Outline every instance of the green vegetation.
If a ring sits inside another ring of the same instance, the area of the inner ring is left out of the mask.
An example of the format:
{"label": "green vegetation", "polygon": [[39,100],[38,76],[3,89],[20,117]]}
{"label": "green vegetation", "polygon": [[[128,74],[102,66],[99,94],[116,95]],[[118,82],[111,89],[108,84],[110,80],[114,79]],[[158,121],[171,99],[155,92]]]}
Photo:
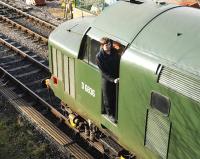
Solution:
{"label": "green vegetation", "polygon": [[40,135],[37,134],[39,133],[29,126],[26,121],[20,121],[16,112],[11,106],[1,106],[4,105],[0,103],[0,159],[50,159],[57,158],[55,159],[61,158],[58,152],[54,152],[50,146],[49,146],[47,141]]}

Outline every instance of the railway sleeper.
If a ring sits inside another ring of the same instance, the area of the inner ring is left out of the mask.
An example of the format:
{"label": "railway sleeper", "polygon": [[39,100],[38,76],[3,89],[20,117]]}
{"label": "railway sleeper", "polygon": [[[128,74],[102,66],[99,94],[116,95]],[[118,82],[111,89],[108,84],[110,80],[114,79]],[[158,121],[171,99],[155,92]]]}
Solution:
{"label": "railway sleeper", "polygon": [[31,56],[33,58],[34,58],[38,57],[39,56],[35,54],[31,55],[30,55],[31,53],[32,52],[28,52],[29,56]]}
{"label": "railway sleeper", "polygon": [[47,94],[47,89],[45,88],[40,88],[42,89],[38,89],[34,91],[35,93],[40,94],[46,92]]}
{"label": "railway sleeper", "polygon": [[49,109],[43,109],[43,110],[39,112],[43,115],[45,115],[49,113]]}
{"label": "railway sleeper", "polygon": [[[28,39],[32,39],[35,38],[31,35],[29,35],[25,38]],[[27,32],[27,31],[26,30],[26,32]]]}
{"label": "railway sleeper", "polygon": [[5,16],[6,12],[3,10],[0,11],[0,16]]}
{"label": "railway sleeper", "polygon": [[38,61],[43,64],[46,63],[46,60],[42,60],[44,59]]}
{"label": "railway sleeper", "polygon": [[14,26],[12,24],[7,27],[12,28],[14,27]]}
{"label": "railway sleeper", "polygon": [[7,7],[3,9],[5,10],[3,11],[8,12],[13,11],[13,9]]}
{"label": "railway sleeper", "polygon": [[20,93],[19,93],[16,95],[20,98],[22,98],[26,96],[26,93],[24,92]]}
{"label": "railway sleeper", "polygon": [[2,34],[0,34],[0,38],[3,38],[4,40],[8,40],[10,39],[6,37]]}
{"label": "railway sleeper", "polygon": [[[13,62],[15,63],[10,63],[6,65],[3,65],[2,67],[7,70],[10,69],[15,68],[13,67],[18,67],[22,66],[22,64],[18,62]],[[25,65],[27,64],[26,61],[22,61],[24,66]],[[15,74],[18,72],[14,72]],[[0,63],[0,65],[1,65],[1,64]],[[12,71],[11,70],[11,72],[12,72]]]}
{"label": "railway sleeper", "polygon": [[39,69],[34,70],[26,73],[24,73],[14,76],[17,78],[22,78],[27,76],[31,76],[32,75],[40,72],[42,70]]}
{"label": "railway sleeper", "polygon": [[22,49],[24,47],[20,45],[15,47],[18,49]]}
{"label": "railway sleeper", "polygon": [[[16,54],[12,54],[10,55],[9,55],[1,57],[0,56],[1,61],[2,59],[13,58],[17,55]],[[1,52],[0,50],[0,53],[3,53],[7,51],[3,51]]]}
{"label": "railway sleeper", "polygon": [[9,65],[14,63],[18,63],[24,60],[22,59],[15,59],[15,60],[1,63],[0,65],[3,66]]}
{"label": "railway sleeper", "polygon": [[24,84],[29,87],[33,87],[35,85],[41,85],[42,87],[42,85],[41,81],[45,80],[46,77],[42,78],[44,79],[35,80],[31,82],[25,83]]}
{"label": "railway sleeper", "polygon": [[16,19],[17,19],[17,16],[15,15],[10,15],[6,17],[11,20]]}
{"label": "railway sleeper", "polygon": [[11,45],[16,45],[17,43],[13,41],[12,41],[9,39],[3,39]]}
{"label": "railway sleeper", "polygon": [[26,18],[24,17],[26,16],[22,15],[16,14],[18,15],[14,15],[15,17],[8,18],[10,19],[13,20],[11,19],[17,20],[15,19]]}
{"label": "railway sleeper", "polygon": [[7,69],[8,72],[19,71],[19,70],[27,68],[31,66],[33,64],[26,64],[26,65],[15,67],[16,68]]}
{"label": "railway sleeper", "polygon": [[[20,31],[19,30],[15,28],[11,30],[18,32],[16,31]],[[14,24],[13,26],[15,26]]]}
{"label": "railway sleeper", "polygon": [[17,88],[15,86],[11,86],[7,88],[11,91],[13,91]]}
{"label": "railway sleeper", "polygon": [[32,52],[28,50],[24,50],[23,52],[27,54],[31,54]]}
{"label": "railway sleeper", "polygon": [[39,40],[41,39],[37,38],[32,41],[33,43],[37,43],[41,41]]}

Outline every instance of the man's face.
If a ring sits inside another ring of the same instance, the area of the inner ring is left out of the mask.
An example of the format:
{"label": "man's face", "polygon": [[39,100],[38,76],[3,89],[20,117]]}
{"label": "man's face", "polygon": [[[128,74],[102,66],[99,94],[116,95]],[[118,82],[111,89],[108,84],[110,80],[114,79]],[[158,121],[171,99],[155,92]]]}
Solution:
{"label": "man's face", "polygon": [[109,53],[111,49],[111,43],[110,42],[103,45],[103,50],[107,53]]}

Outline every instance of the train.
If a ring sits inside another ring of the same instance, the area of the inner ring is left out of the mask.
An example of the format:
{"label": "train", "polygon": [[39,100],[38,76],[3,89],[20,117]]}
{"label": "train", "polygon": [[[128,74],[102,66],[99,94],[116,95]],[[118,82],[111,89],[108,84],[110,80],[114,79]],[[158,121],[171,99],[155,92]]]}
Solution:
{"label": "train", "polygon": [[[200,60],[200,48],[199,44],[200,38],[200,10],[194,8],[172,4],[161,1],[149,1],[137,0],[135,1],[119,1],[108,7],[98,16],[81,17],[67,21],[61,24],[51,33],[48,41],[49,61],[49,68],[51,72],[51,76],[49,79],[49,87],[62,102],[61,106],[72,129],[76,129],[85,134],[91,142],[99,142],[108,158],[117,158],[126,159],[130,158],[145,159],[196,159],[200,158]],[[117,94],[116,110],[115,121],[112,121],[104,114],[102,101],[102,79],[101,72],[96,63],[96,56],[100,48],[100,38],[105,37],[121,44],[122,50],[120,53],[119,80],[117,92],[112,92]]]}

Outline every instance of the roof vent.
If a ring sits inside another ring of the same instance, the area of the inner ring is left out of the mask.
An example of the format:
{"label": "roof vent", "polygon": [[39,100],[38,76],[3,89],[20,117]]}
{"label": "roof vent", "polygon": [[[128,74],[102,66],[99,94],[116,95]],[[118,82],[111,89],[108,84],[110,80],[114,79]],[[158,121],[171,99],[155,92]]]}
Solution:
{"label": "roof vent", "polygon": [[198,102],[200,102],[200,79],[196,78],[193,77],[180,72],[175,70],[168,67],[164,67],[163,65],[161,72],[160,71],[158,82],[186,96]]}
{"label": "roof vent", "polygon": [[130,0],[130,3],[139,4],[145,3],[144,2],[136,0]]}
{"label": "roof vent", "polygon": [[156,1],[156,4],[160,5],[163,6],[161,5],[165,5],[168,4],[164,1]]}

